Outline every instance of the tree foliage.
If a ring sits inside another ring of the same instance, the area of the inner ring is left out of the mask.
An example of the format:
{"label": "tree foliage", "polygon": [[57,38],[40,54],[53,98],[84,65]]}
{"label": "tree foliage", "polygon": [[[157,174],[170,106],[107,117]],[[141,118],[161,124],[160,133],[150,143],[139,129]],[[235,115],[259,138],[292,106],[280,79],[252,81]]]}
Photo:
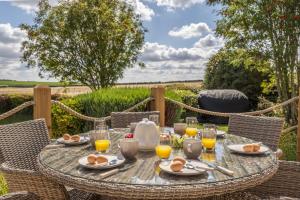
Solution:
{"label": "tree foliage", "polygon": [[122,77],[125,69],[134,65],[137,61],[139,54],[144,42],[144,34],[145,30],[140,19],[140,16],[136,15],[132,7],[120,0],[61,0],[57,6],[51,7],[47,0],[42,0],[39,4],[39,9],[33,25],[24,24],[20,27],[27,32],[27,39],[23,43],[23,52],[22,61],[27,63],[29,67],[39,67],[41,76],[49,75],[63,81],[74,82],[79,82],[90,87],[94,90],[114,84],[118,79]]}
{"label": "tree foliage", "polygon": [[[223,5],[219,12],[222,17],[217,23],[217,27],[216,31],[219,36],[223,36],[227,41],[227,47],[232,48],[242,48],[249,49],[253,52],[257,52],[265,58],[270,60],[275,74],[278,93],[281,101],[286,100],[298,94],[298,90],[300,79],[300,68],[298,54],[300,30],[300,0],[209,0],[210,5],[219,3]],[[295,121],[296,111],[295,107],[289,107],[285,112],[287,120]]]}
{"label": "tree foliage", "polygon": [[266,85],[271,85],[272,80],[272,73],[270,73],[270,64],[264,60],[260,60],[255,57],[253,57],[246,51],[242,49],[234,50],[221,49],[218,53],[211,57],[208,62],[205,74],[204,83],[205,88],[210,89],[235,89],[241,91],[247,95],[250,101],[252,109],[256,107],[258,101],[258,97],[264,93],[264,94],[268,93],[270,88],[265,88]]}

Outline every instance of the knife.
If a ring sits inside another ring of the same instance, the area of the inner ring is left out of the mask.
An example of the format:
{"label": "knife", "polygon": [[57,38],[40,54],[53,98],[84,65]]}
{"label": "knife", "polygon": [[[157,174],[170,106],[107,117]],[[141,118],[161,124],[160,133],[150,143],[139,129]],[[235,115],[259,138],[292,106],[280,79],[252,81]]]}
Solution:
{"label": "knife", "polygon": [[103,179],[116,174],[120,172],[123,172],[135,166],[133,165],[128,165],[130,166],[125,166],[121,168],[114,169],[103,173],[101,174],[100,175],[101,178]]}
{"label": "knife", "polygon": [[207,164],[208,166],[213,168],[226,175],[233,176],[234,174],[234,172],[226,168],[219,165],[214,164],[203,160],[200,160],[203,162]]}

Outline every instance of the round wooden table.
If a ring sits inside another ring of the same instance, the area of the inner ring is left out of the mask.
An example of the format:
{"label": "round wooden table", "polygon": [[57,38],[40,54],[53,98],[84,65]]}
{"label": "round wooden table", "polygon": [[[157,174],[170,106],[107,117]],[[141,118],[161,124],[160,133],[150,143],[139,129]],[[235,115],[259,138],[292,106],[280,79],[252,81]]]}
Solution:
{"label": "round wooden table", "polygon": [[[224,139],[221,138],[217,140],[216,149],[214,153],[201,153],[201,159],[218,164],[234,171],[234,176],[228,176],[223,174],[216,170],[197,176],[186,177],[170,175],[160,171],[157,164],[159,159],[154,152],[142,153],[141,151],[137,156],[136,164],[130,169],[107,178],[103,179],[98,175],[106,171],[85,169],[79,166],[78,159],[82,157],[95,152],[91,145],[73,146],[69,147],[65,146],[46,148],[39,154],[38,163],[40,172],[46,176],[64,185],[105,196],[121,199],[172,199],[199,198],[217,195],[239,191],[256,186],[264,182],[273,176],[276,172],[278,168],[278,161],[273,151],[266,154],[258,156],[248,156],[231,153],[225,145],[231,144],[248,143],[253,141],[249,139],[227,134]],[[119,129],[111,132],[112,146],[112,153],[118,154],[117,141],[125,136],[126,129]],[[184,155],[181,149],[173,150],[173,156],[180,155]]]}

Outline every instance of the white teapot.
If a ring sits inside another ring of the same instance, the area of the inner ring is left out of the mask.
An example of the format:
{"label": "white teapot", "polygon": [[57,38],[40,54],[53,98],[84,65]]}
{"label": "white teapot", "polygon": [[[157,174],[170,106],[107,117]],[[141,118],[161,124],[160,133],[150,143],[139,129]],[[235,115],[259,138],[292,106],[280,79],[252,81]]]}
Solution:
{"label": "white teapot", "polygon": [[160,138],[159,132],[154,122],[150,121],[146,118],[145,118],[137,124],[134,133],[134,138],[136,138],[139,142],[139,150],[144,151],[151,151],[155,150],[155,147],[159,144]]}

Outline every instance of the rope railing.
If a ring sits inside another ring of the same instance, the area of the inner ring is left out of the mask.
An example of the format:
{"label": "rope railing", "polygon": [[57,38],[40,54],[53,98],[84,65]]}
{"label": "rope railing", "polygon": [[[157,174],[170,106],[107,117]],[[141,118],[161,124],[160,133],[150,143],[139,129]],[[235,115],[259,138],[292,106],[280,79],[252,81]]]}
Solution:
{"label": "rope railing", "polygon": [[227,113],[211,111],[205,110],[206,109],[197,108],[190,106],[178,101],[165,97],[166,100],[181,107],[198,113],[215,116],[222,117],[230,117],[230,115],[235,114],[255,115],[260,115],[268,113],[274,110],[292,103],[299,100],[299,99],[298,95],[297,97],[294,97],[284,102],[280,103],[268,108],[262,110],[256,111],[247,112],[239,113]]}
{"label": "rope railing", "polygon": [[[61,109],[69,113],[70,114],[75,116],[83,120],[90,121],[106,121],[110,119],[111,118],[110,116],[98,118],[94,117],[87,116],[80,113],[79,113],[71,108],[62,103],[58,101],[52,100],[52,104],[59,106]],[[149,97],[144,100],[125,110],[122,112],[130,112],[134,110],[142,105],[143,105],[153,100],[153,98],[151,97]]]}
{"label": "rope railing", "polygon": [[7,118],[21,111],[22,110],[35,104],[34,101],[29,101],[27,102],[26,102],[14,108],[13,109],[6,112],[0,115],[0,120],[2,120]]}

